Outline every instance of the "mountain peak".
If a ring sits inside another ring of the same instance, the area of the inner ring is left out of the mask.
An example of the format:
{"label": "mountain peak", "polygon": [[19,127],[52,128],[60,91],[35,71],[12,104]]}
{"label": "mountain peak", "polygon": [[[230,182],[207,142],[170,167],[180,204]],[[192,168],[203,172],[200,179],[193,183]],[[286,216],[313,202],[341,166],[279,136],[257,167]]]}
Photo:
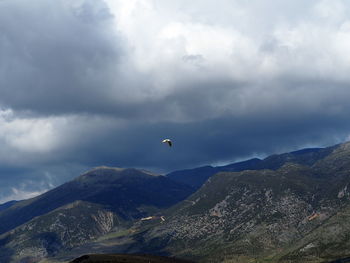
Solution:
{"label": "mountain peak", "polygon": [[122,178],[133,177],[142,177],[157,176],[161,176],[145,170],[133,168],[107,167],[109,166],[100,166],[92,169],[84,173],[75,179],[76,182],[82,182],[86,183],[87,182],[104,181],[108,182],[109,181],[113,181]]}
{"label": "mountain peak", "polygon": [[119,173],[125,171],[126,168],[115,167],[101,166],[97,166],[99,167],[95,167],[90,170],[89,170],[82,174],[82,176],[99,175],[103,175],[107,173]]}

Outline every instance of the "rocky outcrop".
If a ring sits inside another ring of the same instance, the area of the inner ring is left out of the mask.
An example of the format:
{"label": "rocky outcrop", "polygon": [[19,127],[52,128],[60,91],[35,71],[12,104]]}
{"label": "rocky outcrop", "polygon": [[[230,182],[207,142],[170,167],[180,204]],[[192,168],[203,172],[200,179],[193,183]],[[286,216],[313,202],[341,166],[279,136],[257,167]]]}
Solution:
{"label": "rocky outcrop", "polygon": [[98,205],[81,201],[77,201],[73,203],[57,209],[43,216],[38,217],[0,237],[8,243],[4,247],[8,247],[13,249],[13,261],[24,259],[38,260],[47,257],[54,256],[59,250],[70,249],[78,246],[107,233],[118,224],[117,217],[111,212]]}

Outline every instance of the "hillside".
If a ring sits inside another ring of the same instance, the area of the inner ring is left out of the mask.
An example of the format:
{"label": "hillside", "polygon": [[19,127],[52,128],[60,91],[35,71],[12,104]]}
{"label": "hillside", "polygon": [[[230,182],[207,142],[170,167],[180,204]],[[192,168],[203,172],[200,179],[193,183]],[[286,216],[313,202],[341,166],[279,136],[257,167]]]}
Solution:
{"label": "hillside", "polygon": [[[350,251],[346,248],[349,241],[350,225],[347,215],[350,210],[348,186],[350,182],[350,143],[324,150],[330,154],[309,160],[302,155],[303,161],[288,162],[276,170],[253,170],[237,172],[225,172],[219,173],[212,177],[195,193],[191,197],[170,209],[166,222],[141,234],[145,244],[166,244],[161,250],[176,256],[199,260],[220,262],[225,260],[229,262],[249,262],[255,259],[265,260],[264,262],[324,262],[349,257]],[[277,158],[285,159],[278,155],[267,159]],[[310,157],[314,157],[313,151]]]}
{"label": "hillside", "polygon": [[0,212],[0,229],[4,234],[0,236],[0,262],[7,262],[11,258],[29,258],[34,261],[44,257],[56,255],[61,250],[71,249],[109,232],[112,229],[118,229],[129,224],[134,220],[155,213],[160,210],[168,207],[187,197],[193,191],[190,187],[174,182],[164,176],[156,175],[148,172],[135,169],[128,169],[100,167],[90,171],[63,185],[32,199],[21,201]]}
{"label": "hillside", "polygon": [[309,149],[267,157],[263,160],[254,159],[222,167],[221,171],[212,176],[193,194],[193,188],[180,183],[187,172],[192,179],[213,171],[211,166],[174,173],[177,178],[182,178],[179,182],[174,182],[171,176],[159,176],[142,170],[113,168],[99,168],[88,172],[72,181],[41,196],[30,200],[20,202],[0,212],[0,221],[11,213],[17,209],[36,211],[37,205],[59,203],[54,209],[32,218],[0,236],[0,262],[16,262],[21,259],[23,263],[44,259],[41,263],[67,262],[82,255],[97,253],[101,254],[130,253],[155,254],[202,262],[228,262],[232,263],[265,262],[341,262],[350,257],[350,194],[348,188],[350,181],[350,142],[323,149]]}
{"label": "hillside", "polygon": [[[235,262],[239,263],[252,262],[331,262],[350,257],[348,249],[350,223],[348,216],[350,209],[350,198],[348,187],[350,180],[349,158],[350,154],[350,144],[346,143],[321,150],[309,150],[274,156],[267,158],[270,166],[287,161],[277,169],[263,169],[234,172],[222,172],[213,176],[193,195],[164,212],[165,221],[155,220],[147,223],[141,222],[134,224],[131,232],[109,237],[103,240],[103,247],[97,240],[89,246],[90,250],[96,245],[101,252],[122,251],[132,253],[155,253],[174,256],[202,262]],[[104,247],[114,243],[107,251]],[[340,165],[335,167],[334,162]]]}
{"label": "hillside", "polygon": [[11,201],[9,201],[2,204],[0,204],[0,211],[4,210],[12,206],[18,202],[19,201],[13,200]]}
{"label": "hillside", "polygon": [[78,200],[104,205],[108,205],[112,210],[120,216],[126,219],[138,218],[148,214],[141,209],[148,206],[159,208],[167,207],[187,197],[193,191],[190,187],[174,182],[166,177],[135,169],[130,169],[99,167],[88,172],[71,181],[49,191],[37,197],[19,202],[0,212],[0,234],[10,230],[28,221],[33,218],[47,213],[55,209]]}
{"label": "hillside", "polygon": [[[82,201],[77,201],[61,207],[41,216],[37,217],[22,225],[0,236],[1,243],[3,243],[0,254],[0,262],[6,262],[10,257],[14,263],[18,261],[27,262],[39,262],[42,258],[53,256],[59,251],[63,249],[70,249],[85,243],[89,240],[96,238],[107,233],[114,227],[118,227],[121,223],[120,219],[113,213],[102,206]],[[7,250],[7,254],[3,252]]]}

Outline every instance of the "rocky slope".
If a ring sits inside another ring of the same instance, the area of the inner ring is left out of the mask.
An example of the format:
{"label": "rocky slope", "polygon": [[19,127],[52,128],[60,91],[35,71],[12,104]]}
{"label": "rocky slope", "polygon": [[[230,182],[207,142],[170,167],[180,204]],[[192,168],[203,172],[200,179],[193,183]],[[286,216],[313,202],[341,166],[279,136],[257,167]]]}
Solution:
{"label": "rocky slope", "polygon": [[12,253],[0,253],[0,262],[4,262],[9,258],[14,262],[20,261],[23,262],[38,262],[43,258],[53,256],[62,249],[70,249],[85,243],[89,240],[96,238],[107,233],[114,227],[118,226],[120,219],[112,212],[99,205],[94,204],[81,201],[77,201],[59,208],[46,214],[31,220],[27,223],[8,232],[0,236],[3,245],[0,250],[6,250]]}
{"label": "rocky slope", "polygon": [[[182,201],[193,188],[187,188],[170,180],[171,176],[155,176],[146,172],[132,169],[122,169],[106,168],[94,170],[63,186],[64,195],[55,189],[52,194],[16,204],[0,213],[0,222],[11,210],[25,207],[35,202],[61,201],[61,205],[36,217],[0,236],[0,262],[16,262],[20,259],[24,262],[31,262],[37,252],[35,259],[46,258],[42,263],[55,262],[66,262],[83,254],[98,253],[148,253],[173,256],[203,262],[281,262],[330,262],[350,257],[350,169],[350,142],[323,149],[308,149],[295,152],[271,156],[263,160],[255,159],[227,166],[207,180],[200,189]],[[193,178],[201,177],[201,170],[207,176],[213,171],[209,166],[186,171],[197,174]],[[70,202],[81,196],[80,202]],[[177,171],[177,178],[185,178]]]}
{"label": "rocky slope", "polygon": [[[137,222],[127,231],[107,235],[104,240],[94,241],[76,250],[85,253],[137,252],[162,254],[206,262],[329,262],[350,256],[347,248],[350,225],[347,215],[350,210],[348,185],[350,181],[350,143],[323,149],[310,149],[279,155],[274,155],[256,163],[256,169],[236,172],[222,172],[213,176],[196,192],[188,198],[163,212],[163,220],[157,218],[153,220]],[[271,169],[262,169],[263,165]]]}
{"label": "rocky slope", "polygon": [[37,262],[42,258],[53,256],[62,250],[69,250],[107,233],[112,229],[118,229],[129,224],[134,220],[157,212],[174,204],[188,196],[193,191],[190,187],[174,182],[164,176],[155,175],[143,170],[100,167],[90,171],[67,183],[35,198],[19,202],[0,212],[0,228],[4,233],[0,237],[0,262],[16,262],[21,260],[25,262]]}
{"label": "rocky slope", "polygon": [[[209,179],[199,190],[188,199],[169,210],[167,221],[142,233],[144,244],[166,244],[158,249],[174,255],[203,261],[218,262],[224,261],[231,262],[248,262],[259,260],[256,262],[327,262],[341,258],[350,256],[347,245],[350,240],[350,224],[347,216],[350,210],[348,186],[350,182],[350,143],[323,150],[328,154],[313,159],[305,158],[287,158],[288,162],[276,170],[254,170],[238,172],[225,172],[217,174]],[[315,152],[311,152],[311,157],[315,156]]]}

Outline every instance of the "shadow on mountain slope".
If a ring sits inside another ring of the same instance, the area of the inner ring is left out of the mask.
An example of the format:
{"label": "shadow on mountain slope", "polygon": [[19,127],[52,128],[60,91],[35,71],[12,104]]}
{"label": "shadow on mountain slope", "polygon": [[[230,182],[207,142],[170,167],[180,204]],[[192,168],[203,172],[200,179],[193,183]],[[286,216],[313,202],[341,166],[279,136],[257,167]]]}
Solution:
{"label": "shadow on mountain slope", "polygon": [[100,254],[95,254],[91,255],[85,255],[78,258],[70,262],[71,263],[102,263],[100,262],[109,263],[150,263],[148,262],[157,263],[193,263],[193,261],[190,261],[173,258],[157,256],[149,255],[141,255],[119,254],[109,254],[104,255]]}
{"label": "shadow on mountain slope", "polygon": [[164,176],[155,175],[144,171],[131,168],[120,168],[98,167],[81,175],[75,179],[34,198],[18,202],[6,209],[0,211],[0,234],[4,233],[17,227],[38,216],[44,215],[58,208],[76,201],[80,200],[107,206],[119,216],[126,220],[130,220],[147,216],[147,212],[140,211],[140,207],[146,206],[161,209],[166,208],[173,205],[189,196],[193,191],[192,187],[175,182]]}
{"label": "shadow on mountain slope", "polygon": [[328,263],[343,263],[350,262],[350,257],[348,257],[347,258],[339,259]]}
{"label": "shadow on mountain slope", "polygon": [[[0,249],[1,251],[0,262],[9,262],[14,254],[14,250],[10,248],[3,246],[6,244],[7,240],[1,239],[0,242]],[[6,237],[5,239],[7,239]]]}

